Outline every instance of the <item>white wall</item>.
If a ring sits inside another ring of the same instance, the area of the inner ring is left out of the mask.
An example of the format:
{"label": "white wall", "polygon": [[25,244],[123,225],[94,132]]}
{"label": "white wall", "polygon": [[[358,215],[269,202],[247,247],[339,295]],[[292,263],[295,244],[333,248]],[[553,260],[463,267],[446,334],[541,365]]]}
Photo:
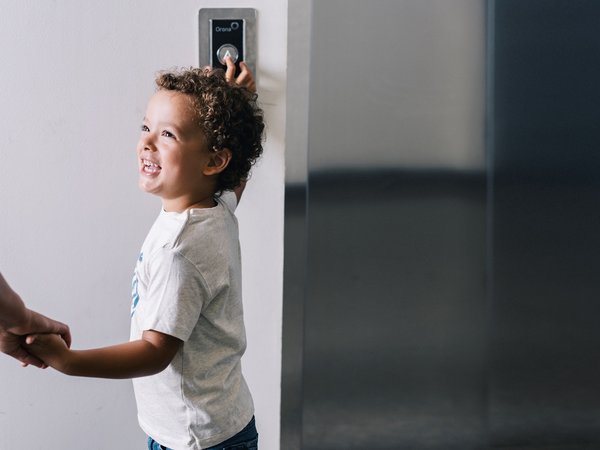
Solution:
{"label": "white wall", "polygon": [[[134,148],[147,97],[152,93],[154,72],[168,67],[197,65],[197,14],[199,7],[253,7],[259,9],[258,66],[259,90],[268,125],[268,139],[263,156],[239,208],[244,274],[244,290],[249,347],[243,365],[255,399],[262,450],[279,449],[279,409],[283,207],[287,1],[274,0],[221,1],[109,0],[101,2],[74,0],[35,1],[5,0],[0,17],[0,137],[0,201],[0,270],[33,308],[71,324],[75,348],[102,346],[128,340],[130,283],[135,258],[144,237],[160,207],[159,200],[138,191]],[[0,448],[33,449],[105,449],[112,440],[116,449],[144,449],[145,440],[137,425],[131,382],[70,378],[49,369],[21,368],[9,357],[0,357]]]}

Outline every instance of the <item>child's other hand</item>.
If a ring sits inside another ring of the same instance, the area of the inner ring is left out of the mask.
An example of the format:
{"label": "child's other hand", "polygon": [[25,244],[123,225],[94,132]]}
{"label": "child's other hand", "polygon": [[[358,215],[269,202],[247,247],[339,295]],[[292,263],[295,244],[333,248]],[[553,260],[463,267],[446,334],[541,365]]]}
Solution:
{"label": "child's other hand", "polygon": [[40,359],[46,364],[55,368],[63,362],[63,359],[69,349],[67,344],[59,334],[34,334],[26,337],[25,341],[25,345],[28,351]]}
{"label": "child's other hand", "polygon": [[235,78],[235,74],[236,68],[234,63],[228,55],[225,59],[227,69],[225,73],[225,77],[228,82],[237,84],[238,85],[247,88],[250,92],[255,93],[256,91],[256,85],[253,74],[245,62],[240,62],[240,66],[241,70],[240,74]]}

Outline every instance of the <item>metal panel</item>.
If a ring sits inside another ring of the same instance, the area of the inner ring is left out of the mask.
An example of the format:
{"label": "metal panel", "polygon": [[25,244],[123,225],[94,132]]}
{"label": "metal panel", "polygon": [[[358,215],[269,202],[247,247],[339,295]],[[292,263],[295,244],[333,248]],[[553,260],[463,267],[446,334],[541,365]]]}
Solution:
{"label": "metal panel", "polygon": [[494,192],[493,285],[493,324],[490,381],[490,419],[491,445],[503,448],[558,448],[581,449],[600,448],[600,366],[598,362],[600,297],[600,214],[600,155],[598,151],[600,110],[600,31],[598,27],[600,4],[596,1],[540,0],[497,0],[492,4],[494,29],[492,68],[494,83],[492,103]]}
{"label": "metal panel", "polygon": [[321,0],[313,5],[308,162],[308,181],[288,186],[286,197],[286,283],[284,304],[284,405],[291,406],[282,448],[311,450],[356,449],[600,449],[599,305],[600,197],[600,128],[596,125],[600,116],[599,3],[591,0],[452,0],[359,1]]}
{"label": "metal panel", "polygon": [[[298,312],[304,319],[301,437],[303,449],[478,449],[485,434],[484,338],[485,306],[485,191],[483,130],[484,118],[484,4],[470,1],[418,1],[384,1],[374,2],[318,1],[313,6],[307,197],[296,195],[299,214],[286,216],[286,296],[284,310],[291,311],[299,298],[305,298],[304,308]],[[307,228],[295,228],[306,248],[306,268],[296,273],[289,273],[303,257],[289,232],[304,220]],[[286,196],[286,214],[291,210],[292,186]],[[305,292],[292,291],[303,280]]]}
{"label": "metal panel", "polygon": [[243,59],[256,76],[256,71],[257,51],[256,47],[257,35],[257,13],[255,9],[249,8],[203,8],[199,10],[198,19],[199,32],[198,36],[199,40],[199,66],[223,67],[218,60],[217,55],[218,46],[213,41],[213,21],[226,20],[241,22],[243,27],[242,40],[243,48],[239,50],[243,53]]}

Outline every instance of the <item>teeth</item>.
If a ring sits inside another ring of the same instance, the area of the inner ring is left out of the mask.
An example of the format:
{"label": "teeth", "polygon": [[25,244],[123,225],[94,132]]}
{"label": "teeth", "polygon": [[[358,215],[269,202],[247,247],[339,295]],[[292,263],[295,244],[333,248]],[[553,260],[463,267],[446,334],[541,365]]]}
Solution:
{"label": "teeth", "polygon": [[147,160],[143,160],[144,165],[148,167],[156,168],[160,167],[158,165],[152,162]]}
{"label": "teeth", "polygon": [[159,165],[151,161],[143,159],[142,162],[145,171],[149,173],[153,173],[158,172],[161,168]]}

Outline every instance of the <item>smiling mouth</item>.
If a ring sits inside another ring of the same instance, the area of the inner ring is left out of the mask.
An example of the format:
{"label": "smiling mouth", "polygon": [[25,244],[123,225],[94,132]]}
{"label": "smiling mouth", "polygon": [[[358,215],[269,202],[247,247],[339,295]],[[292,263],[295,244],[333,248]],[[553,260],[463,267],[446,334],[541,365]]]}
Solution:
{"label": "smiling mouth", "polygon": [[142,169],[144,173],[153,174],[157,173],[161,170],[161,166],[155,163],[145,159],[143,159],[142,162]]}

